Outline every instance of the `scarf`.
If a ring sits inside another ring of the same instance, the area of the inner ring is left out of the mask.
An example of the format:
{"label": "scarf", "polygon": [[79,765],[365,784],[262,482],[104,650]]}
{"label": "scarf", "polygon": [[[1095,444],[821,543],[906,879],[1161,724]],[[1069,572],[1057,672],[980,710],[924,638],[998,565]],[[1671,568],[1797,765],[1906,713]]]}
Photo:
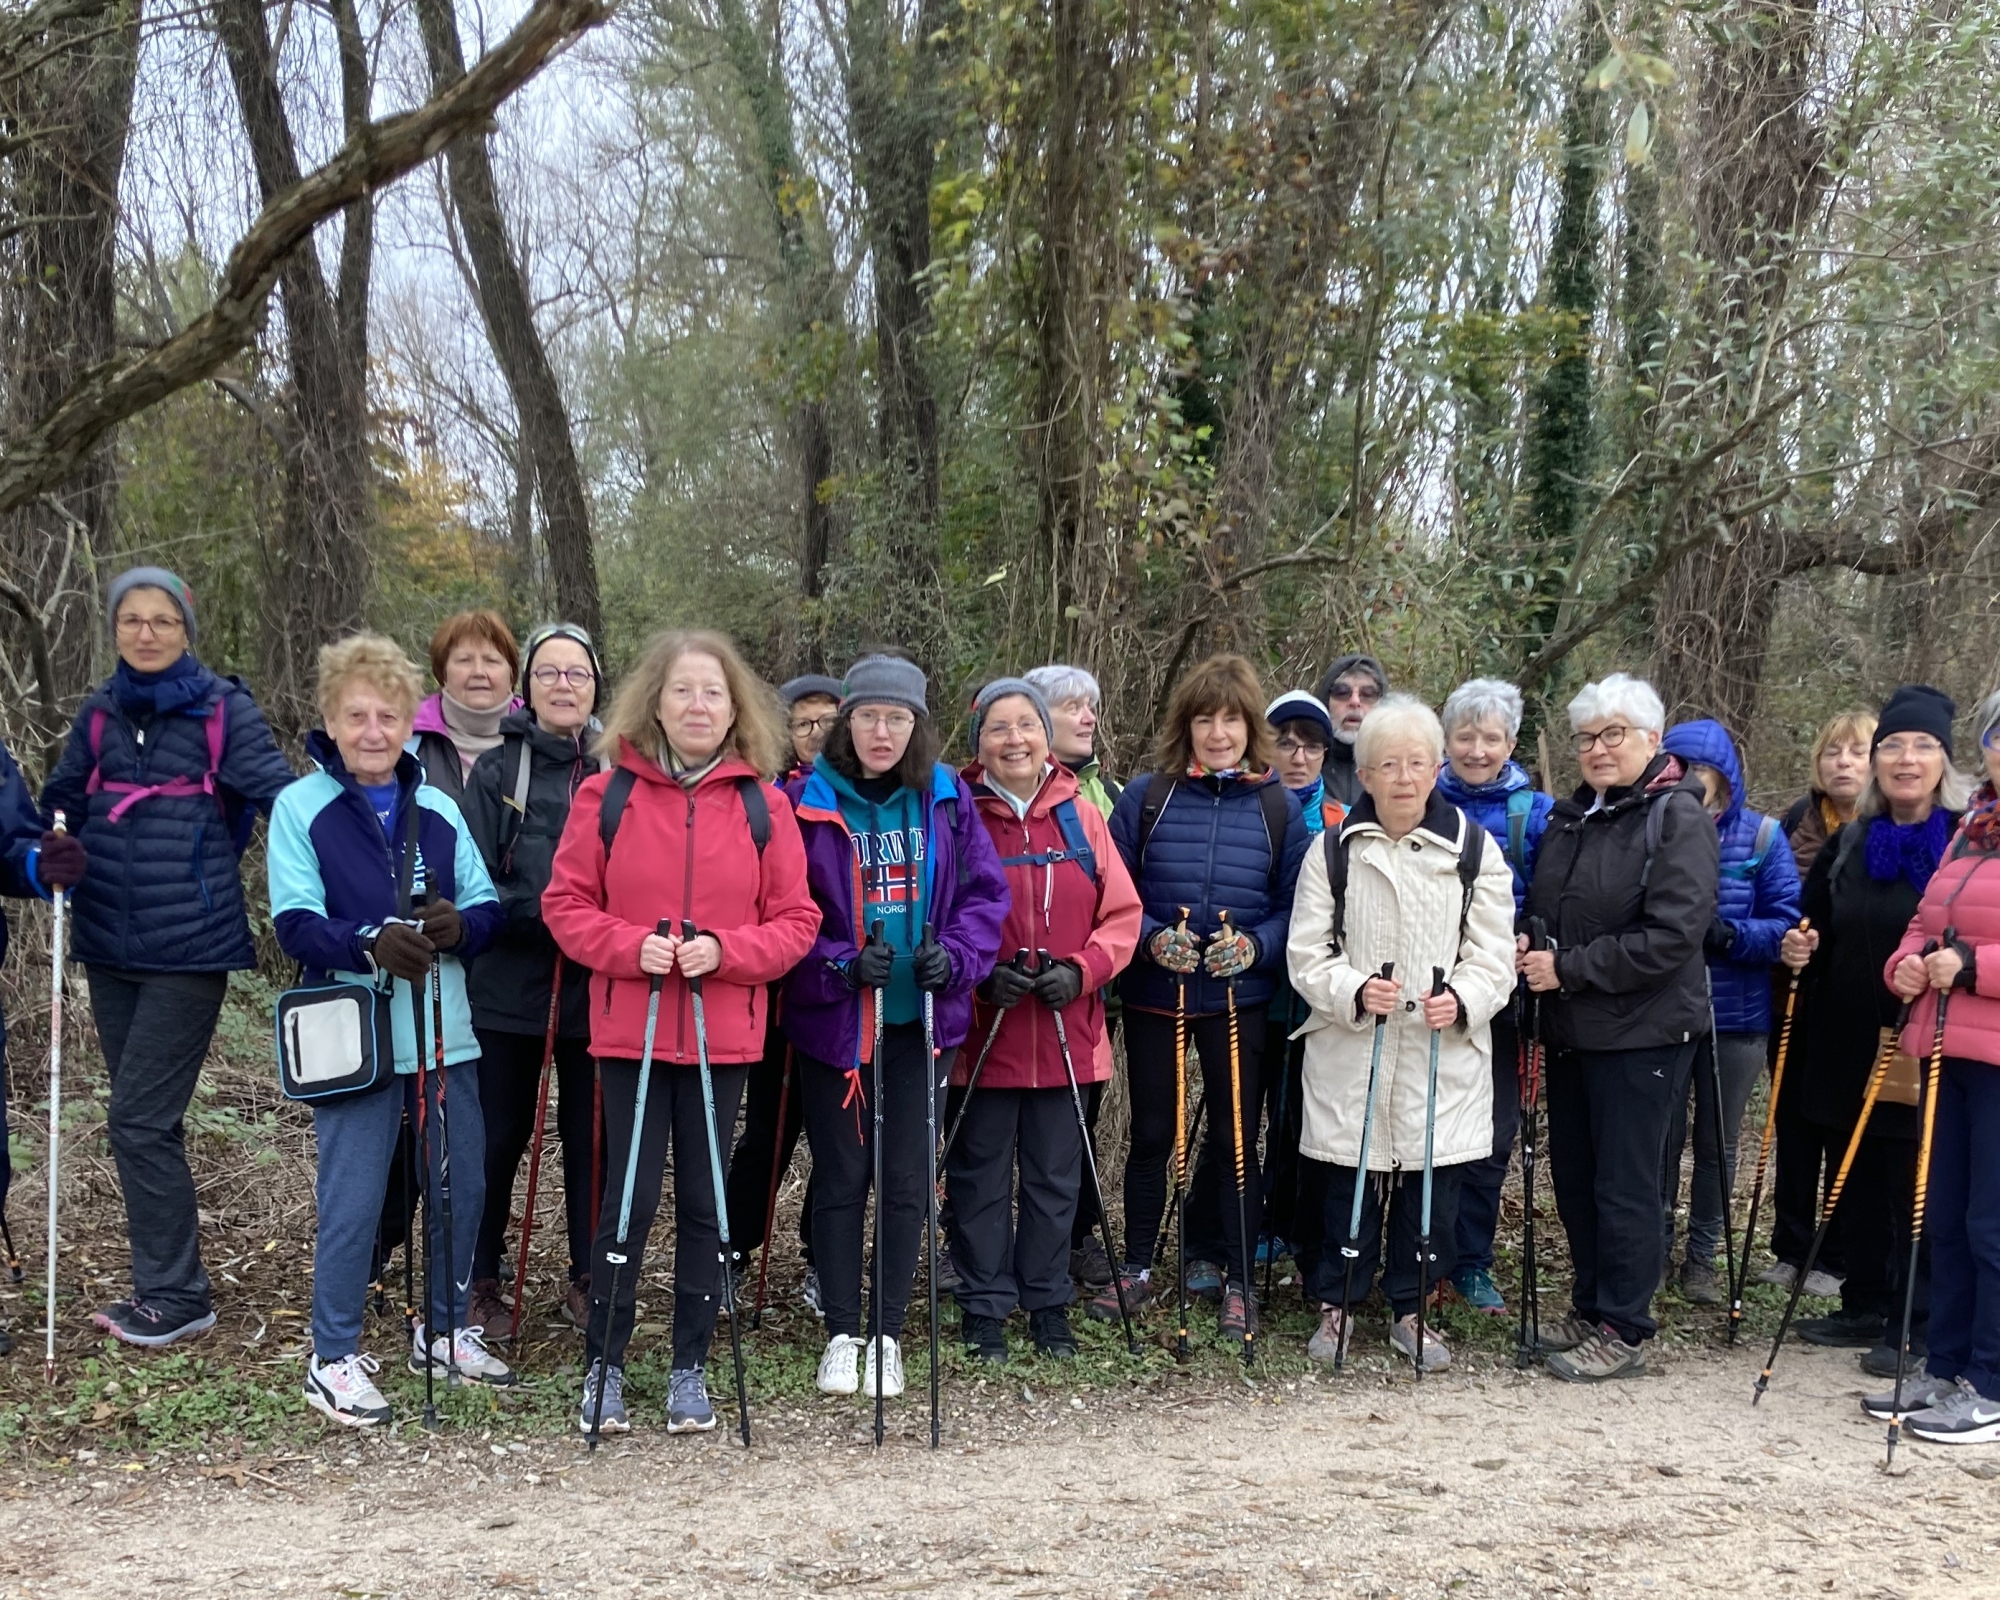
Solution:
{"label": "scarf", "polygon": [[669,742],[664,742],[665,754],[661,761],[662,768],[685,790],[691,790],[723,760],[723,751],[719,749],[702,763],[692,764],[678,753]]}
{"label": "scarf", "polygon": [[1902,825],[1887,815],[1876,816],[1870,823],[1866,845],[1868,873],[1877,882],[1888,883],[1904,877],[1921,895],[1940,863],[1951,836],[1951,815],[1936,805],[1924,822]]}
{"label": "scarf", "polygon": [[206,699],[210,676],[192,654],[184,652],[174,663],[156,672],[139,672],[120,659],[109,685],[113,698],[123,711],[150,715],[169,715],[188,710]]}
{"label": "scarf", "polygon": [[1992,781],[1981,785],[1973,797],[1971,805],[1962,825],[1963,850],[1985,853],[2000,852],[2000,798]]}
{"label": "scarf", "polygon": [[462,777],[468,778],[477,758],[488,750],[498,747],[502,741],[500,724],[511,708],[506,702],[489,710],[483,711],[466,706],[440,689],[439,698],[440,714],[462,767]]}
{"label": "scarf", "polygon": [[1191,779],[1213,778],[1219,781],[1239,780],[1251,776],[1247,768],[1239,766],[1229,767],[1221,769],[1209,769],[1197,760],[1191,760],[1186,770],[1186,776]]}

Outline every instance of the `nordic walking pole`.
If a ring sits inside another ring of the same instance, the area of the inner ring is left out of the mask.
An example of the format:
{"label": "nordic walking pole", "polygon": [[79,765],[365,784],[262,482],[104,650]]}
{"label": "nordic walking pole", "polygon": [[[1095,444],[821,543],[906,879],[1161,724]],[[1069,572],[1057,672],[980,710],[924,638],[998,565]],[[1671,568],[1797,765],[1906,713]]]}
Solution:
{"label": "nordic walking pole", "polygon": [[[452,1191],[451,1187],[442,983],[442,952],[431,961],[429,980],[432,1026],[431,1042],[436,1071],[439,1142],[438,1170],[439,1220],[444,1256],[446,1291],[446,1388],[460,1381],[456,1345],[459,1284],[455,1276]],[[431,1307],[426,1307],[426,1363],[431,1363],[430,1342],[436,1334],[427,1321]],[[433,883],[426,881],[426,903],[434,896]]]}
{"label": "nordic walking pole", "polygon": [[[944,1169],[968,1110],[988,1055],[993,1047],[1006,1014],[1005,1010],[996,1007],[995,1014],[969,1076],[961,1103],[946,1135],[938,1167]],[[1018,949],[1008,965],[1024,971],[1030,954],[1026,948]]]}
{"label": "nordic walking pole", "polygon": [[[1085,1113],[1083,1101],[1070,1050],[1065,1021],[1060,1007],[1051,1007],[1050,1012],[1076,1115],[1086,1169],[1098,1207],[1108,1249],[1115,1263],[1119,1261],[1116,1243],[1112,1236],[1109,1213]],[[1113,1284],[1129,1353],[1136,1357],[1142,1353],[1130,1315],[1121,1271],[1114,1271]],[[1050,952],[1038,951],[1037,971],[1046,970],[1051,963]]]}
{"label": "nordic walking pole", "polygon": [[[1228,1034],[1231,1130],[1236,1198],[1243,1269],[1242,1287],[1245,1303],[1242,1361],[1246,1370],[1254,1365],[1256,1308],[1252,1291],[1254,1280],[1254,1250],[1247,1229],[1246,1151],[1243,1124],[1243,1102],[1239,1027],[1236,1003],[1236,978],[1233,972],[1224,980]],[[1230,915],[1226,908],[1220,911],[1218,918],[1222,935],[1232,934]]]}
{"label": "nordic walking pole", "polygon": [[[649,1092],[664,973],[650,974],[647,1011],[636,1087],[631,1136],[629,1140],[615,1240],[616,1248],[605,1253],[612,1270],[607,1297],[603,1338],[598,1359],[598,1378],[587,1445],[593,1453],[600,1442],[604,1395],[610,1368],[608,1353],[621,1271],[628,1261],[626,1249],[645,1116]],[[663,939],[672,937],[672,921],[662,918],[656,926],[655,934]]]}
{"label": "nordic walking pole", "polygon": [[[1177,1215],[1176,1266],[1177,1324],[1176,1360],[1185,1364],[1191,1357],[1189,1334],[1189,1304],[1186,1281],[1186,1253],[1185,1196],[1187,1181],[1188,1133],[1186,1123],[1187,1016],[1185,974],[1176,973],[1175,1039],[1174,1056],[1175,1086],[1174,1176],[1172,1206]],[[1191,908],[1180,906],[1178,930],[1185,940]],[[1114,1263],[1114,1274],[1120,1265]]]}
{"label": "nordic walking pole", "polygon": [[[873,988],[872,1068],[873,1090],[872,1131],[873,1135],[872,1178],[875,1204],[871,1280],[871,1330],[874,1379],[874,1444],[879,1450],[884,1438],[884,1389],[882,1311],[884,1228],[885,1224],[883,1134],[883,1063],[882,1058],[886,986]],[[870,942],[883,938],[884,923],[879,919],[869,929]]]}
{"label": "nordic walking pole", "polygon": [[[1798,1304],[1806,1278],[1814,1268],[1890,1066],[1913,1007],[1907,1002],[1900,1010],[1895,1028],[1880,1048],[1866,1084],[1860,1112],[1823,1207],[1821,1219],[1813,1237],[1805,1261],[1794,1280],[1778,1330],[1765,1363],[1755,1383],[1752,1402],[1754,1408],[1766,1392],[1775,1363]],[[1936,948],[1934,942],[1925,946],[1925,955]]]}
{"label": "nordic walking pole", "polygon": [[[1206,1088],[1196,1098],[1194,1113],[1188,1124],[1187,1139],[1190,1146],[1198,1149],[1205,1124],[1206,1102]],[[1162,1231],[1162,1236],[1173,1232],[1177,1224],[1180,1202],[1180,1194],[1170,1191]]]}
{"label": "nordic walking pole", "polygon": [[[58,1217],[64,961],[63,956],[66,892],[58,886],[52,890],[49,1096],[47,1262],[45,1296],[45,1381],[53,1383],[55,1375],[55,1326],[59,1238]],[[67,833],[65,813],[59,809],[53,815],[53,831],[58,834]]]}
{"label": "nordic walking pole", "polygon": [[[729,1321],[741,1438],[746,1449],[751,1445],[746,1374],[734,1290],[729,1213],[705,1017],[703,976],[696,975],[686,980],[690,989],[701,1091],[703,1096],[711,1181],[716,1203],[719,1249],[724,1281],[724,1302]],[[693,919],[682,919],[683,945],[695,940],[699,931]],[[637,1145],[637,1126],[635,1122],[634,1149]]]}
{"label": "nordic walking pole", "polygon": [[[421,1306],[411,1297],[410,1322],[413,1343],[422,1346],[425,1393],[423,1428],[435,1432],[440,1425],[435,1400],[435,1364],[432,1358],[427,1320],[434,1301],[435,1271],[432,1225],[436,1217],[435,1174],[428,1143],[429,1055],[425,1047],[425,1022],[420,989],[414,981],[410,985],[413,1045],[416,1057],[417,1107],[411,1157],[413,1178],[416,1165],[421,1162],[424,1223]],[[411,1231],[405,1250],[414,1248],[416,1198],[413,1190],[411,1200]]]}
{"label": "nordic walking pole", "polygon": [[[1427,1099],[1421,1189],[1416,1351],[1414,1361],[1417,1382],[1422,1382],[1426,1332],[1426,1305],[1429,1288],[1434,1160],[1434,1142],[1441,1030],[1433,1027],[1430,1031]],[[1445,974],[1442,966],[1434,966],[1431,998],[1445,993]]]}
{"label": "nordic walking pole", "polygon": [[507,1338],[510,1345],[517,1341],[522,1312],[538,1184],[539,1169],[543,1147],[552,1062],[558,1024],[564,960],[559,951],[554,965],[533,1131],[530,1147],[527,1190],[514,1288],[514,1301]]}
{"label": "nordic walking pole", "polygon": [[[1347,1243],[1340,1248],[1346,1262],[1342,1289],[1340,1333],[1336,1343],[1334,1364],[1337,1370],[1343,1366],[1348,1339],[1354,1264],[1359,1255],[1359,1237],[1365,1189],[1368,1178],[1367,1164],[1372,1132],[1372,1121],[1387,1018],[1378,1014],[1375,1020],[1360,1144],[1350,1216]],[[1393,981],[1394,962],[1384,962],[1379,975],[1384,981]]]}
{"label": "nordic walking pole", "polygon": [[[1540,996],[1522,982],[1525,1032],[1519,1043],[1522,1129],[1523,1221],[1523,1250],[1520,1330],[1517,1345],[1516,1368],[1523,1371],[1534,1363],[1539,1352],[1539,1278],[1536,1244],[1535,1184],[1539,1152],[1539,1106],[1542,1053]],[[1541,917],[1530,917],[1528,938],[1530,950],[1545,950],[1548,946],[1546,923]]]}
{"label": "nordic walking pole", "polygon": [[[1768,1107],[1759,1149],[1739,1275],[1732,1288],[1730,1341],[1735,1342],[1743,1314],[1743,1304],[1754,1246],[1754,1236],[1774,1138],[1779,1096],[1782,1089],[1798,994],[1801,973],[1796,971],[1790,975],[1785,1008],[1773,1070]],[[1803,934],[1810,929],[1810,919],[1802,919],[1797,930]]]}
{"label": "nordic walking pole", "polygon": [[772,1154],[771,1169],[763,1236],[763,1248],[753,1312],[749,1325],[753,1332],[760,1329],[775,1231],[775,1211],[782,1173],[781,1168],[793,1067],[793,1049],[787,1041],[782,1059],[781,1085]]}
{"label": "nordic walking pole", "polygon": [[[930,1162],[926,1186],[927,1270],[930,1424],[931,1446],[934,1451],[940,1446],[941,1410],[938,1290],[936,1268],[938,1253],[938,1172],[937,1051],[935,1040],[934,991],[924,988],[921,999],[927,1096],[927,1152]],[[921,943],[935,943],[935,928],[928,923],[924,924]],[[878,1394],[882,1388],[878,1363]]]}
{"label": "nordic walking pole", "polygon": [[[1909,1257],[1905,1283],[1895,1379],[1887,1436],[1885,1470],[1891,1472],[1902,1425],[1902,1398],[1910,1348],[1914,1300],[1927,1203],[1927,1193],[1937,1100],[1939,1094],[1946,1039],[1946,1024],[1949,989],[1934,989],[1936,1009],[1931,1052],[1921,1098],[1921,1128],[1916,1166]],[[1945,928],[1940,947],[1948,948],[1956,942],[1956,928]]]}
{"label": "nordic walking pole", "polygon": [[[1723,1106],[1724,1082],[1720,1061],[1718,1033],[1713,1002],[1712,974],[1704,961],[1704,981],[1708,1008],[1716,1151],[1727,1281],[1733,1284],[1737,1277],[1733,1225],[1733,1160],[1735,1153],[1728,1138],[1726,1117]],[[1741,1316],[1739,1302],[1732,1305],[1727,1342],[1734,1346],[1738,1338]]]}

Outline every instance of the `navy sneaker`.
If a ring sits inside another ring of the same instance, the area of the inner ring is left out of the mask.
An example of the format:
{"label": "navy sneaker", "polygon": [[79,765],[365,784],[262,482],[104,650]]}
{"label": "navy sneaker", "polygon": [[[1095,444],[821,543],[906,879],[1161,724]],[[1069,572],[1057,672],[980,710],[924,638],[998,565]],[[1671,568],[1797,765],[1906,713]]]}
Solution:
{"label": "navy sneaker", "polygon": [[704,1371],[700,1368],[671,1370],[667,1430],[671,1434],[713,1430],[716,1425],[716,1417],[706,1391]]}
{"label": "navy sneaker", "polygon": [[1476,1311],[1493,1316],[1505,1316],[1507,1309],[1504,1297],[1494,1284],[1489,1269],[1470,1267],[1456,1271],[1451,1278],[1452,1285],[1459,1298]]}
{"label": "navy sneaker", "polygon": [[623,1369],[619,1366],[610,1367],[605,1385],[600,1415],[598,1404],[597,1391],[604,1364],[593,1361],[585,1379],[578,1427],[585,1436],[591,1435],[595,1422],[602,1433],[628,1433],[630,1429],[629,1417],[622,1397]]}
{"label": "navy sneaker", "polygon": [[92,1315],[92,1324],[120,1341],[146,1348],[163,1347],[205,1333],[216,1325],[217,1318],[212,1309],[193,1314],[163,1311],[134,1296],[130,1301],[120,1301]]}

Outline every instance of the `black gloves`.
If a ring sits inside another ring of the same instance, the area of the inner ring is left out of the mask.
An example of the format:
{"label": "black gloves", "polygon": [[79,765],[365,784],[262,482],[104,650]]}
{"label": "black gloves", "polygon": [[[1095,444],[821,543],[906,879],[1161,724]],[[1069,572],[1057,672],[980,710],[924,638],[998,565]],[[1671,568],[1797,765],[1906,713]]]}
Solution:
{"label": "black gloves", "polygon": [[70,835],[47,831],[41,835],[36,862],[36,875],[45,888],[70,890],[84,878],[88,862],[87,853],[79,840]]}
{"label": "black gloves", "polygon": [[463,919],[455,905],[447,899],[440,898],[415,906],[413,914],[422,923],[424,935],[437,951],[445,951],[456,947],[463,938]]}
{"label": "black gloves", "polygon": [[893,951],[887,941],[871,935],[858,952],[847,964],[844,970],[849,985],[857,990],[885,988],[889,982],[893,963]]}
{"label": "black gloves", "polygon": [[1977,983],[1976,960],[1976,949],[1960,939],[1954,939],[1949,947],[1959,956],[1962,966],[1953,981],[1953,988],[1962,991],[1973,991]]}
{"label": "black gloves", "polygon": [[1060,1008],[1073,1002],[1080,996],[1083,986],[1083,978],[1080,967],[1074,961],[1062,960],[1048,963],[1037,973],[1033,981],[1033,990],[1037,999],[1050,1008]]}
{"label": "black gloves", "polygon": [[918,989],[936,994],[948,987],[952,979],[952,967],[949,953],[928,933],[915,952],[913,959],[913,970]]}
{"label": "black gloves", "polygon": [[435,948],[422,930],[401,922],[391,922],[383,926],[371,941],[370,950],[376,967],[413,984],[425,976],[436,953]]}
{"label": "black gloves", "polygon": [[1733,946],[1735,935],[1734,925],[1718,916],[1713,918],[1704,939],[1704,954],[1713,957],[1726,957]]}
{"label": "black gloves", "polygon": [[997,966],[982,986],[985,998],[999,1009],[1011,1009],[1036,988],[1037,976],[1011,960]]}

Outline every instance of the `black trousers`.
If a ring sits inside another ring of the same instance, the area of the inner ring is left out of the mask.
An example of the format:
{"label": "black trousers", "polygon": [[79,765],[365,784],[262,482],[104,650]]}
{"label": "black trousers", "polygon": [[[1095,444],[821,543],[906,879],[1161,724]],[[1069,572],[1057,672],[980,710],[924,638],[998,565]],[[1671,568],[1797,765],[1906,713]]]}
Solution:
{"label": "black trousers", "polygon": [[[626,1245],[617,1244],[619,1216],[633,1124],[639,1065],[635,1060],[600,1059],[606,1131],[604,1185],[593,1252],[591,1307],[586,1342],[586,1361],[605,1357],[609,1365],[622,1365],[634,1322],[637,1286],[644,1269],[646,1243],[661,1200],[669,1149],[674,1163],[675,1242],[673,1336],[675,1370],[705,1365],[723,1290],[716,1194],[712,1179],[707,1119],[697,1068],[655,1063],[651,1073]],[[716,1122],[724,1161],[749,1068],[745,1065],[716,1065],[712,1070]],[[616,1272],[617,1301],[609,1304],[615,1269],[608,1258],[613,1251],[629,1258]]]}
{"label": "black trousers", "polygon": [[[1381,1269],[1383,1292],[1396,1319],[1416,1313],[1419,1297],[1423,1182],[1421,1170],[1373,1174],[1364,1186],[1360,1228],[1355,1243],[1350,1308],[1364,1302]],[[1306,1283],[1310,1299],[1321,1305],[1341,1305],[1348,1278],[1348,1239],[1357,1169],[1302,1159],[1320,1170],[1317,1188],[1323,1195],[1322,1226],[1324,1241]],[[1421,1276],[1425,1287],[1434,1287],[1453,1271],[1454,1234],[1464,1165],[1433,1167],[1428,1264]],[[1382,1265],[1385,1190],[1387,1194],[1388,1253],[1386,1270]]]}
{"label": "black trousers", "polygon": [[[539,1090],[544,1036],[480,1029],[479,1092],[486,1130],[485,1199],[472,1266],[472,1280],[507,1278],[506,1239],[517,1172],[532,1140]],[[555,1090],[570,1282],[584,1278],[590,1250],[591,1175],[595,1070],[586,1039],[556,1039],[554,1055]]]}
{"label": "black trousers", "polygon": [[[1834,1130],[1808,1120],[1801,1108],[1805,1089],[1794,1075],[1802,1071],[1802,1062],[1795,1056],[1788,1063],[1788,1087],[1780,1094],[1775,1130],[1773,1192],[1775,1215],[1771,1238],[1772,1254],[1780,1261],[1802,1268],[1852,1127]],[[1834,1218],[1815,1265],[1839,1276],[1845,1272],[1846,1253],[1840,1216]]]}
{"label": "black trousers", "polygon": [[[769,1028],[764,1056],[750,1068],[743,1126],[729,1168],[727,1190],[734,1252],[740,1261],[763,1244],[775,1170],[779,1184],[789,1170],[804,1126],[803,1097],[799,1079],[802,1062],[778,1026]],[[810,1176],[798,1227],[803,1258],[811,1264],[812,1189]]]}
{"label": "black trousers", "polygon": [[[1266,1048],[1272,1059],[1272,1070],[1263,1074],[1265,1139],[1263,1155],[1265,1208],[1261,1233],[1290,1242],[1296,1235],[1301,1169],[1303,1039],[1269,1038]],[[1284,1050],[1280,1072],[1277,1051]]]}
{"label": "black trousers", "polygon": [[[813,1241],[828,1335],[863,1333],[862,1273],[868,1197],[872,1186],[875,1143],[874,1065],[863,1065],[857,1079],[843,1069],[801,1057],[796,1087],[803,1088],[805,1127],[814,1162]],[[901,1338],[926,1218],[928,1110],[922,1025],[898,1024],[883,1029],[882,1068],[883,1238],[883,1258],[876,1262],[874,1284],[882,1315],[881,1330],[886,1337]],[[943,1137],[945,1088],[956,1050],[945,1050],[936,1061],[939,1138]]]}
{"label": "black trousers", "polygon": [[[1164,1218],[1176,1114],[1173,1016],[1127,1008],[1124,1013],[1131,1106],[1131,1136],[1124,1181],[1127,1261],[1138,1268],[1151,1268]],[[1190,1184],[1186,1222],[1189,1257],[1222,1261],[1234,1283],[1248,1283],[1250,1255],[1239,1228],[1234,1149],[1230,1123],[1229,1024],[1225,1013],[1186,1019],[1189,1052],[1199,1055],[1207,1107],[1202,1144]],[[1262,1008],[1241,1008],[1237,1014],[1237,1052],[1244,1165],[1243,1180],[1249,1237],[1255,1241],[1260,1221],[1262,1187],[1256,1140],[1266,1022]]]}
{"label": "black trousers", "polygon": [[[1910,1232],[1913,1215],[1917,1146],[1914,1140],[1869,1134],[1863,1136],[1835,1215],[1846,1253],[1846,1272],[1841,1291],[1843,1311],[1887,1316],[1898,1331],[1909,1265]],[[1913,1326],[1926,1327],[1929,1313],[1930,1248],[1928,1234],[1919,1244]]]}
{"label": "black trousers", "polygon": [[1520,1034],[1510,1005],[1494,1018],[1491,1027],[1493,1106],[1493,1143],[1489,1156],[1461,1167],[1455,1242],[1456,1267],[1492,1269],[1502,1190],[1521,1123],[1521,1080]]}
{"label": "black trousers", "polygon": [[210,1281],[201,1261],[196,1189],[185,1151],[185,1118],[227,989],[227,973],[130,973],[93,965],[88,969],[91,1005],[110,1080],[107,1129],[125,1205],[134,1295],[161,1310],[169,1327],[211,1310]]}
{"label": "black trousers", "polygon": [[1695,1045],[1691,1043],[1619,1051],[1551,1051],[1547,1067],[1549,1173],[1574,1265],[1574,1313],[1589,1322],[1609,1324],[1625,1343],[1638,1343],[1658,1331],[1649,1309],[1664,1269],[1664,1216],[1659,1179],[1676,1089],[1684,1091]]}
{"label": "black trousers", "polygon": [[1074,1210],[1087,1183],[1076,1106],[1066,1085],[1057,1089],[979,1089],[970,1099],[961,1132],[950,1158],[946,1180],[954,1218],[953,1257],[962,1281],[955,1298],[967,1313],[1003,1318],[1017,1308],[1030,1311],[1069,1304],[1074,1292],[1067,1261]]}

